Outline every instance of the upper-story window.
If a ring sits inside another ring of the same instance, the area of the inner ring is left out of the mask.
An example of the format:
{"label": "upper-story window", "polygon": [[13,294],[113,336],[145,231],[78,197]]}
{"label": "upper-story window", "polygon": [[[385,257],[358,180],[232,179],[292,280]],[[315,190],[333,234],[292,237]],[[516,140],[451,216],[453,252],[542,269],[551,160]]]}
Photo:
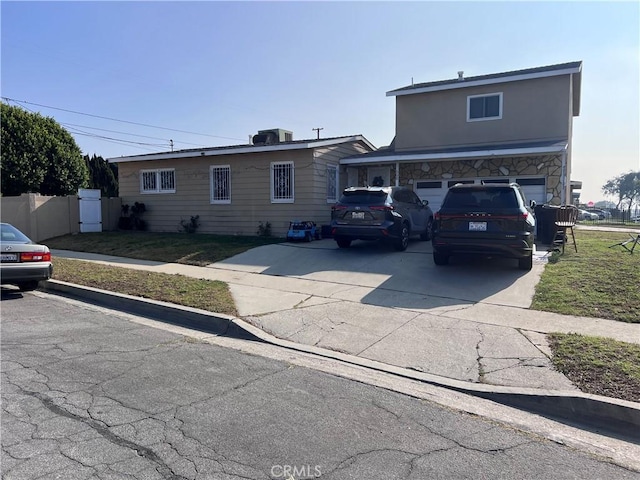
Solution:
{"label": "upper-story window", "polygon": [[221,165],[219,166],[210,166],[210,187],[211,189],[210,204],[231,204],[231,169],[230,165]]}
{"label": "upper-story window", "polygon": [[294,166],[293,162],[273,162],[271,165],[271,203],[294,203]]}
{"label": "upper-story window", "polygon": [[140,189],[141,193],[175,193],[176,189],[175,184],[175,169],[156,169],[154,170],[141,170],[140,175]]}
{"label": "upper-story window", "polygon": [[494,120],[502,118],[503,98],[502,92],[498,93],[469,96],[467,98],[467,121],[473,121]]}

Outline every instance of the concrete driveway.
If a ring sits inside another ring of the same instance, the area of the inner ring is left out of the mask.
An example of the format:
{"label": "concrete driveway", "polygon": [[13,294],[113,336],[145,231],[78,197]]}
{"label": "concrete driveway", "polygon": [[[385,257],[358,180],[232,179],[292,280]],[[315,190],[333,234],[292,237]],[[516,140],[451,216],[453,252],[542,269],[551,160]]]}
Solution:
{"label": "concrete driveway", "polygon": [[[271,334],[290,341],[346,353],[393,365],[460,380],[512,386],[568,390],[575,389],[565,377],[551,368],[546,341],[530,317],[518,320],[513,311],[523,312],[530,304],[545,261],[544,256],[537,254],[532,271],[525,272],[518,269],[515,259],[453,258],[449,266],[437,267],[433,264],[431,242],[414,241],[404,253],[376,243],[356,242],[348,249],[339,249],[331,239],[309,243],[285,243],[260,247],[209,266],[217,271],[227,270],[226,277],[242,318]],[[478,305],[494,307],[498,310],[481,312],[476,309]]]}
{"label": "concrete driveway", "polygon": [[437,307],[467,305],[479,302],[490,304],[529,308],[535,288],[546,261],[546,250],[535,255],[533,270],[526,272],[517,269],[517,260],[497,258],[452,257],[449,265],[440,267],[433,264],[431,242],[412,241],[405,252],[398,252],[383,244],[372,242],[355,241],[349,249],[339,249],[332,239],[324,239],[308,243],[285,243],[259,247],[213,265],[216,269],[225,269],[273,276],[308,280],[314,282],[314,292],[321,294],[333,286],[340,286],[341,298],[382,307],[428,310]]}

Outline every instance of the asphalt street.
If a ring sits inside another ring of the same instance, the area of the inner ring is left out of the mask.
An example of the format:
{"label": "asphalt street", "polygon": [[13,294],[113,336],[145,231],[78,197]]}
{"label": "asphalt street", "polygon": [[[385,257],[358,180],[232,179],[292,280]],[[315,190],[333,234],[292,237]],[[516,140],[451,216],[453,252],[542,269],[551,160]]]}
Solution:
{"label": "asphalt street", "polygon": [[[579,449],[426,400],[427,396],[403,394],[362,381],[345,378],[345,374],[305,367],[288,352],[277,359],[219,345],[214,341],[176,328],[155,328],[150,321],[39,292],[2,294],[2,478],[7,480],[45,478],[80,479],[267,479],[272,478],[381,479],[516,478],[537,479],[600,478],[605,479],[640,478],[639,473]],[[235,339],[250,350],[252,343]]]}

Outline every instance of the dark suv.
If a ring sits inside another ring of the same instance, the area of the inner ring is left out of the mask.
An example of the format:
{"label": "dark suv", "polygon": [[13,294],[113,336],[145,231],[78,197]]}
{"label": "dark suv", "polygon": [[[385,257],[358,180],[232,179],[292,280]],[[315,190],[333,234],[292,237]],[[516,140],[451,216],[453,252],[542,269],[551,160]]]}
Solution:
{"label": "dark suv", "polygon": [[352,187],[345,189],[338,203],[332,207],[331,232],[339,247],[346,248],[350,246],[352,241],[357,239],[366,240],[386,240],[391,242],[396,250],[402,251],[406,249],[411,235],[419,235],[422,240],[430,240],[433,221],[433,214],[426,201],[422,201],[413,191],[406,187]]}
{"label": "dark suv", "polygon": [[450,256],[457,254],[475,254],[515,258],[519,260],[519,269],[530,270],[532,266],[532,256],[534,249],[535,218],[533,212],[534,202],[528,205],[519,184],[458,184],[451,187],[444,198],[441,208],[435,215],[433,234],[433,258],[436,265],[447,265]]}

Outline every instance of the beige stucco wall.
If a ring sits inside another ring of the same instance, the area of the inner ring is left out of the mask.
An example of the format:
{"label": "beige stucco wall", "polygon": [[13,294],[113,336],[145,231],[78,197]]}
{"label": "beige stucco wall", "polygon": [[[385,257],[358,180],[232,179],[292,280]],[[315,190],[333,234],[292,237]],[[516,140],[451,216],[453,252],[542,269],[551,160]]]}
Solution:
{"label": "beige stucco wall", "polygon": [[[13,225],[34,241],[40,241],[59,236],[79,232],[79,203],[77,195],[63,196],[44,196],[32,193],[13,197],[4,197],[0,199],[2,221]],[[102,207],[103,230],[113,230],[117,228],[117,223],[120,211],[120,198],[102,198]]]}
{"label": "beige stucco wall", "polygon": [[[181,220],[189,221],[191,216],[198,215],[200,225],[197,232],[202,233],[241,235],[255,235],[260,223],[270,222],[273,236],[285,236],[290,222],[295,219],[315,221],[319,226],[330,221],[330,204],[326,198],[326,163],[338,165],[340,158],[362,152],[356,145],[344,144],[320,149],[307,149],[257,153],[158,160],[139,162],[120,162],[118,166],[120,195],[124,204],[145,203],[146,211],[142,218],[147,222],[149,231],[179,232]],[[270,162],[288,162],[294,162],[294,203],[271,203],[270,180]],[[140,170],[158,168],[175,168],[176,193],[140,194]],[[231,204],[210,204],[210,166],[231,165]]]}
{"label": "beige stucco wall", "polygon": [[[430,148],[467,146],[488,144],[545,140],[561,140],[570,138],[571,98],[571,75],[564,75],[529,80],[401,96],[396,96],[396,151],[403,151]],[[503,119],[467,122],[467,97],[472,95],[499,93],[503,93]]]}

